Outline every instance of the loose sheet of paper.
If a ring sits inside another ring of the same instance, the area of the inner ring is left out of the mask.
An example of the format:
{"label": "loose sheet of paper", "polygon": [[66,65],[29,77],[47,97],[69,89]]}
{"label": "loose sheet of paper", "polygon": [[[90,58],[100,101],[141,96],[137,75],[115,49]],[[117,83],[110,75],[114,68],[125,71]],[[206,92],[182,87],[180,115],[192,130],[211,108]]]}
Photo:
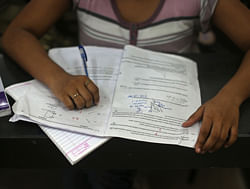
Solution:
{"label": "loose sheet of paper", "polygon": [[131,46],[127,46],[123,55],[120,69],[120,73],[117,84],[112,109],[112,114],[106,134],[111,136],[115,136],[151,142],[177,144],[185,146],[193,147],[199,131],[199,124],[189,128],[181,127],[182,123],[192,114],[201,103],[197,73],[196,63],[188,59],[173,55],[168,55],[139,49]]}

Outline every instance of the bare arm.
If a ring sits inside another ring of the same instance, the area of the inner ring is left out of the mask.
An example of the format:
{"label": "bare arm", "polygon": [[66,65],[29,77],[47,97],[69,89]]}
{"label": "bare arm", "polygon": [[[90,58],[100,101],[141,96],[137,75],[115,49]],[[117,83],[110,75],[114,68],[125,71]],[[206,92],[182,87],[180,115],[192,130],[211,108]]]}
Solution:
{"label": "bare arm", "polygon": [[238,70],[229,82],[223,87],[222,91],[230,92],[234,97],[236,103],[240,105],[244,100],[250,96],[250,37],[250,10],[245,7],[239,0],[220,0],[217,6],[213,19],[213,23],[221,30],[240,48],[245,52],[246,52],[245,57]]}
{"label": "bare arm", "polygon": [[244,58],[238,70],[235,74],[218,93],[216,96],[201,106],[183,125],[183,126],[187,127],[202,119],[202,123],[199,135],[195,147],[196,153],[214,152],[223,146],[227,147],[231,145],[236,141],[238,134],[239,108],[242,102],[250,96],[250,23],[250,11],[238,0],[219,0],[215,10],[215,13],[213,17],[213,23],[221,30],[237,45],[246,53]]}
{"label": "bare arm", "polygon": [[54,80],[50,78],[55,76],[53,75],[62,72],[62,70],[48,58],[47,54],[41,45],[38,39],[45,33],[70,6],[70,0],[52,0],[54,1],[46,0],[32,0],[21,12],[13,21],[7,29],[3,36],[2,43],[3,43],[3,47],[8,54],[27,71],[35,78],[36,78],[48,85]]}
{"label": "bare arm", "polygon": [[[89,107],[92,103],[92,96],[97,103],[99,97],[97,89],[91,81],[90,89],[83,87],[88,78],[84,77],[74,77],[68,74],[58,66],[48,57],[47,53],[40,44],[39,39],[62,15],[65,11],[71,7],[71,0],[31,0],[27,5],[12,22],[4,34],[2,39],[3,47],[7,53],[29,73],[35,78],[46,84],[59,99],[68,107],[73,110],[75,104],[79,108],[85,106]],[[72,99],[75,94],[80,94],[77,99]],[[94,94],[92,94],[92,89]]]}

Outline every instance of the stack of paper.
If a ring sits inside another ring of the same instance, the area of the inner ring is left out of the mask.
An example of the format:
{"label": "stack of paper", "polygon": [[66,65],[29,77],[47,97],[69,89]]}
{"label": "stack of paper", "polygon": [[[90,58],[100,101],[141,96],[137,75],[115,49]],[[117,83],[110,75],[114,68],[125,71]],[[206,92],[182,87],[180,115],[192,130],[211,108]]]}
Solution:
{"label": "stack of paper", "polygon": [[[65,155],[71,154],[72,149],[66,152],[66,148],[62,150],[63,143],[55,140],[57,134],[53,134],[54,131],[58,132],[60,128],[68,131],[103,137],[110,137],[114,136],[143,141],[177,145],[193,147],[197,138],[199,130],[199,123],[189,128],[183,128],[181,125],[196,108],[201,104],[196,63],[188,59],[174,55],[159,53],[141,49],[131,46],[126,46],[124,51],[116,49],[95,47],[90,47],[86,48],[88,56],[88,65],[90,78],[96,83],[99,88],[100,94],[100,103],[96,106],[91,108],[75,111],[67,110],[62,103],[57,100],[47,87],[35,80],[24,84],[19,84],[22,86],[27,85],[29,92],[23,94],[18,97],[13,96],[13,88],[18,87],[12,86],[7,88],[7,92],[16,99],[13,109],[15,115],[11,120],[13,121],[22,120],[30,121],[58,129],[53,131],[47,128],[42,128],[52,139]],[[55,49],[50,51],[50,57],[65,70],[72,74],[83,74],[83,67],[78,49],[76,48],[65,48],[61,49]],[[77,144],[81,150],[80,152],[85,150],[89,144],[87,139]],[[108,139],[104,138],[100,143]],[[63,133],[61,135],[65,136],[67,134]]]}
{"label": "stack of paper", "polygon": [[[52,127],[45,126],[38,122],[36,122],[27,116],[23,116],[19,114],[15,114],[10,121],[16,121],[21,120],[38,123],[40,127],[54,143],[58,148],[65,156],[72,165],[76,163],[95,149],[110,139],[111,138],[105,137],[99,137],[73,132],[68,131],[60,129],[56,129]],[[88,64],[89,74],[92,79],[97,83],[105,82],[111,84],[115,82],[119,72],[119,66],[122,53],[122,50],[108,48],[92,47],[85,47],[88,54]],[[53,60],[70,73],[75,75],[79,74],[83,74],[84,71],[80,56],[79,51],[77,47],[73,47],[69,48],[62,48],[54,49],[50,50],[49,55]],[[43,90],[47,90],[46,87],[36,80],[31,80],[33,81],[29,81],[13,85],[6,88],[6,92],[18,103],[18,101],[24,98],[27,93],[30,93],[30,88],[37,88]],[[97,70],[96,72],[97,63],[102,64],[98,66],[99,74]],[[81,109],[80,111],[76,111],[78,115],[83,111]],[[45,114],[48,115],[53,112],[49,111]],[[72,111],[64,110],[70,114]],[[39,96],[34,96],[35,101],[38,97]],[[52,94],[48,91],[47,91],[50,96]],[[102,98],[106,99],[105,97]]]}

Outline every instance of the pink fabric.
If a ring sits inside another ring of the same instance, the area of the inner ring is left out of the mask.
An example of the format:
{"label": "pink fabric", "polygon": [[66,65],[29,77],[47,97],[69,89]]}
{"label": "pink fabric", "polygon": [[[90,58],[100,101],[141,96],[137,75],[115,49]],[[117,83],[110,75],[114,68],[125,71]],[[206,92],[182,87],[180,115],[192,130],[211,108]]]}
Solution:
{"label": "pink fabric", "polygon": [[[110,47],[123,48],[124,45],[129,43],[153,50],[169,52],[194,52],[197,48],[196,43],[197,33],[200,31],[206,31],[209,29],[210,21],[217,3],[217,0],[162,0],[157,10],[160,12],[155,12],[150,19],[142,23],[134,24],[127,22],[120,18],[120,13],[116,11],[118,10],[114,4],[115,2],[111,0],[73,0],[75,6],[80,16],[84,15],[84,17],[79,17],[78,21],[79,23],[79,38],[81,44],[103,46]],[[165,29],[167,31],[169,26],[168,22],[171,22],[171,18],[177,21],[170,24],[172,33],[167,32],[164,34]],[[96,18],[103,20],[105,27],[100,27],[96,21],[95,23]]]}
{"label": "pink fabric", "polygon": [[[200,0],[165,0],[165,2],[159,14],[155,20],[153,21],[156,22],[169,18],[177,17],[190,16],[199,16],[200,6]],[[193,6],[190,6],[191,5]]]}
{"label": "pink fabric", "polygon": [[78,6],[80,8],[82,8],[98,14],[112,19],[118,21],[116,16],[113,11],[112,4],[111,6],[110,0],[81,0]]}

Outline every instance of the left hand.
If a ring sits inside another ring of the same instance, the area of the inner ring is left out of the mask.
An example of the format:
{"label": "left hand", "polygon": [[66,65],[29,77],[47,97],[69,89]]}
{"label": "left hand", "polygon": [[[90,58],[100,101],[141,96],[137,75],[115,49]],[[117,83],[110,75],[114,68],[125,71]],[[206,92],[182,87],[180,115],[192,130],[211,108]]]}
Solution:
{"label": "left hand", "polygon": [[218,94],[213,98],[198,108],[198,109],[195,113],[191,115],[187,121],[183,123],[183,127],[188,127],[192,125],[196,122],[202,120],[200,131],[197,141],[195,145],[195,149],[196,153],[200,153],[203,154],[207,152],[211,153],[217,150],[223,146],[227,148],[233,144],[237,140],[238,134],[239,109],[239,105],[236,103],[227,95]]}

